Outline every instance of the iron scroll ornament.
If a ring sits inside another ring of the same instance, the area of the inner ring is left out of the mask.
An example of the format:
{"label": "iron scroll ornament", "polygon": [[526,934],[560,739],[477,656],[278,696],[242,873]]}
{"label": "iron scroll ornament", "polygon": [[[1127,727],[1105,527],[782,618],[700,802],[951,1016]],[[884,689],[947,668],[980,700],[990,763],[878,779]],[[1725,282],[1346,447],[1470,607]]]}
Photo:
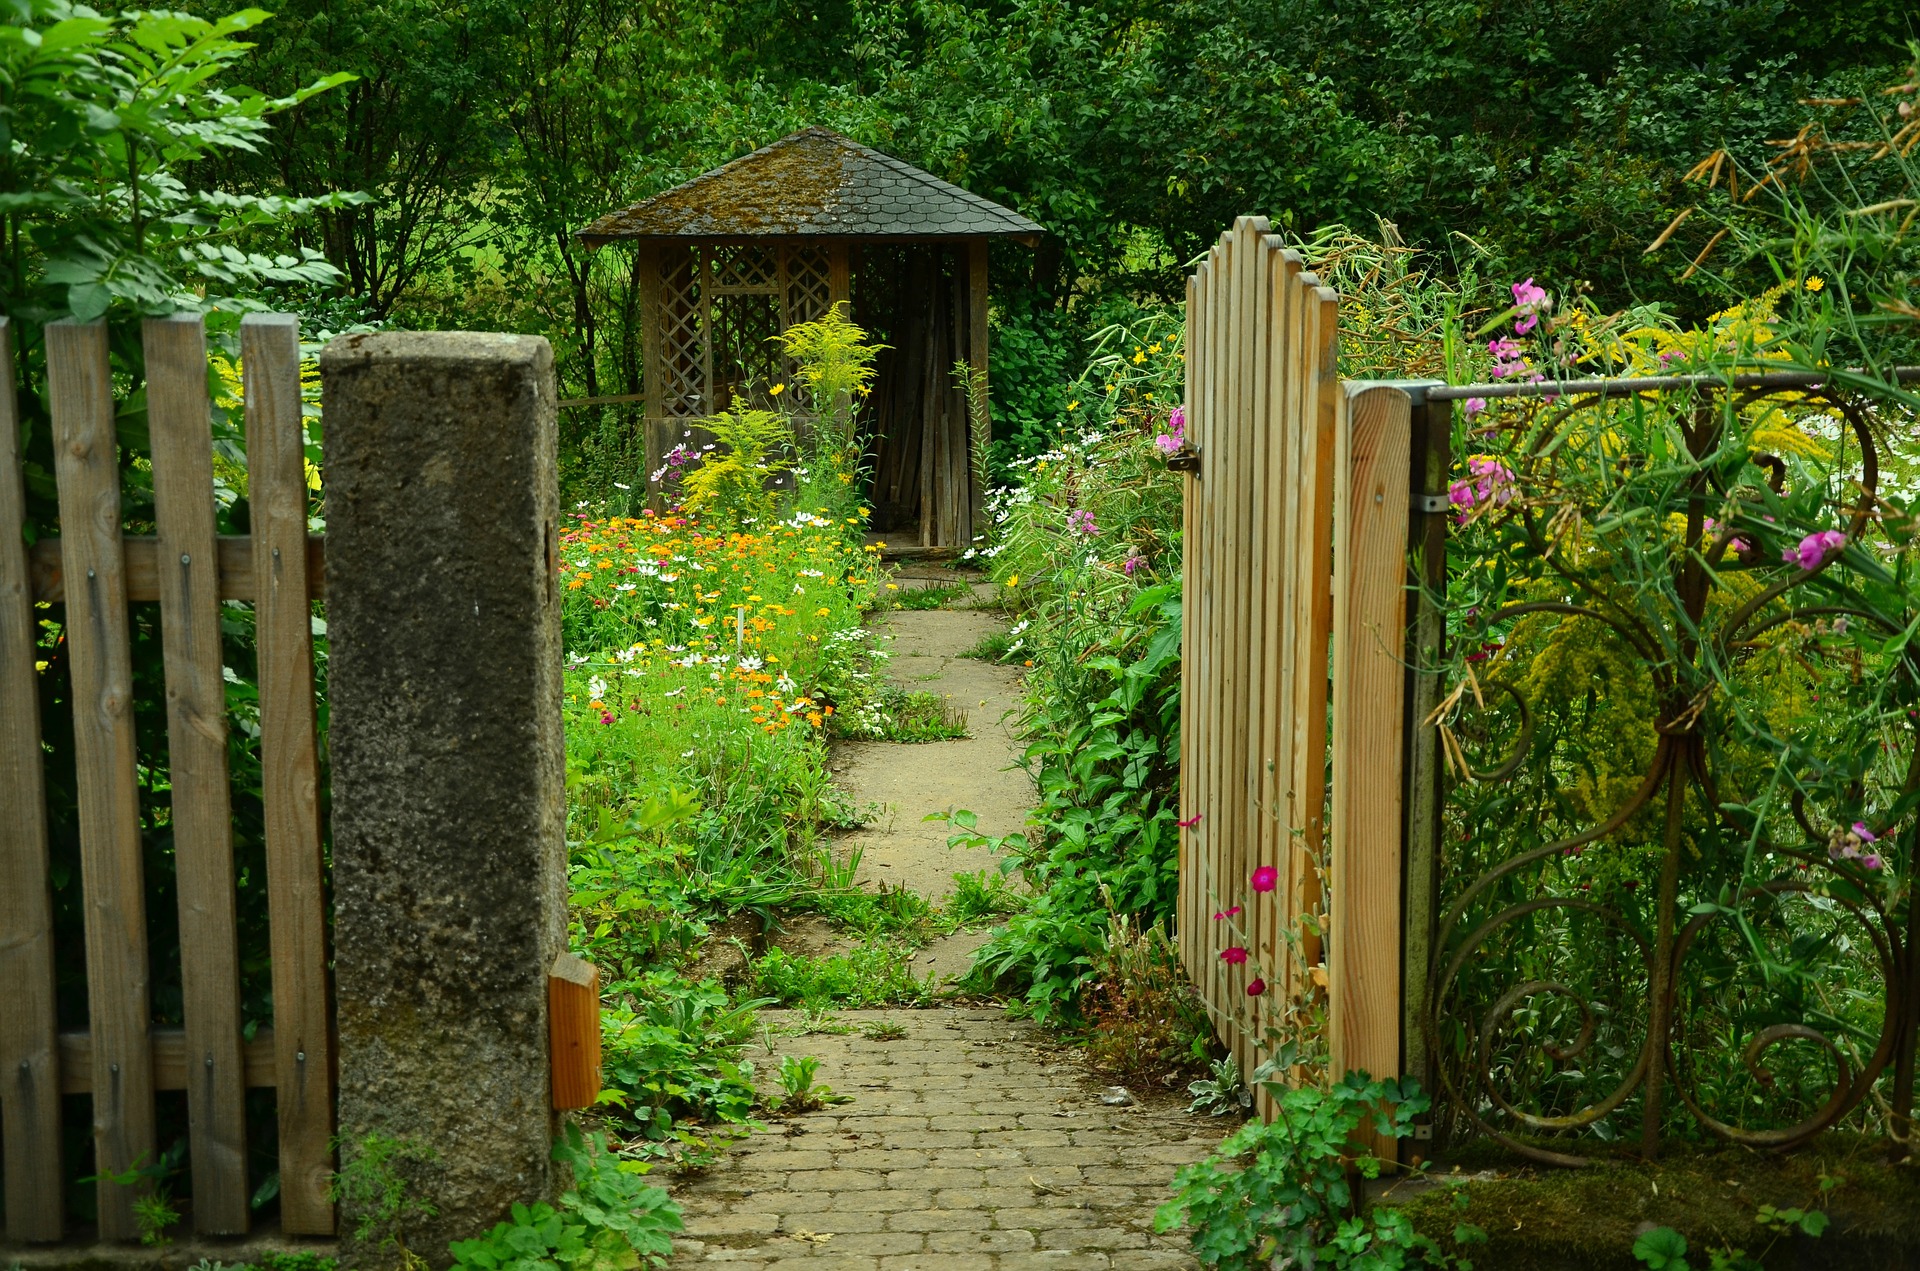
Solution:
{"label": "iron scroll ornament", "polygon": [[[1832,858],[1796,792],[1792,805],[1807,846],[1774,843],[1759,823],[1741,824],[1723,807],[1711,676],[1699,673],[1705,660],[1723,666],[1783,622],[1862,621],[1891,639],[1901,629],[1866,606],[1841,601],[1794,606],[1791,595],[1836,565],[1837,554],[1784,574],[1740,601],[1710,612],[1709,598],[1744,533],[1733,523],[1710,530],[1702,510],[1708,498],[1729,496],[1701,467],[1687,501],[1686,547],[1673,566],[1674,613],[1625,606],[1563,560],[1537,509],[1521,504],[1505,512],[1566,589],[1562,598],[1505,605],[1486,620],[1490,631],[1535,614],[1591,624],[1639,660],[1655,689],[1657,742],[1631,793],[1593,824],[1499,860],[1460,887],[1437,921],[1426,987],[1424,1027],[1445,1109],[1525,1159],[1577,1167],[1588,1159],[1549,1140],[1599,1129],[1637,1094],[1641,1100],[1641,1153],[1657,1155],[1671,1091],[1702,1131],[1758,1149],[1805,1143],[1858,1108],[1891,1065],[1896,1073],[1890,1108],[1899,1134],[1908,1122],[1913,1076],[1915,907],[1877,895],[1855,863]],[[1736,1040],[1701,1023],[1734,1024],[1743,1012],[1715,1014],[1714,993],[1745,999],[1728,968],[1759,948],[1749,911],[1798,903],[1822,906],[1821,919],[1846,948],[1861,950],[1883,993],[1877,1024],[1862,1038],[1819,1018],[1773,1021]],[[1619,836],[1643,812],[1660,820],[1658,885],[1651,908],[1555,888],[1553,865]],[[1742,834],[1812,878],[1735,884],[1727,902],[1678,910],[1690,818],[1712,835]],[[1539,758],[1535,711],[1520,685],[1497,677],[1458,702],[1452,721],[1470,729],[1474,712],[1505,727],[1498,761],[1480,771],[1451,738],[1458,783],[1506,783]],[[1723,1053],[1733,1056],[1749,1089],[1775,1091],[1783,1056],[1799,1087],[1825,1080],[1814,1096],[1783,1095],[1785,1125],[1755,1125],[1702,1092],[1701,1071]],[[1860,404],[1822,386],[1794,388],[1838,417],[1861,450],[1859,492],[1847,520],[1846,541],[1857,542],[1876,510],[1880,456]],[[1703,401],[1683,429],[1695,460],[1713,450],[1727,417],[1781,390],[1765,386]],[[1604,964],[1557,975],[1542,968],[1541,933],[1568,949],[1599,951]],[[1788,466],[1774,455],[1754,455],[1770,489],[1779,494]],[[1533,940],[1524,970],[1500,956],[1505,942]],[[1552,410],[1560,419],[1593,405],[1598,395],[1564,397]],[[1920,787],[1920,748],[1916,748],[1905,789]]]}

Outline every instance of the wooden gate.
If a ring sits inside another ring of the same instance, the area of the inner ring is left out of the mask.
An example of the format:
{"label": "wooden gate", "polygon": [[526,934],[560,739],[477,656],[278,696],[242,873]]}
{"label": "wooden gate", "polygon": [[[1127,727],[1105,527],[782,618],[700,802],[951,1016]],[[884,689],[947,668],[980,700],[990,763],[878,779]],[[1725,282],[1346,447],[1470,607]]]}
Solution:
{"label": "wooden gate", "polygon": [[[61,1095],[91,1095],[100,1237],[117,1241],[138,1235],[134,1206],[145,1183],[123,1181],[156,1163],[155,1090],[186,1090],[195,1228],[206,1235],[245,1233],[250,1217],[245,1089],[277,1090],[281,1227],[291,1234],[330,1234],[334,1223],[328,1189],[334,1098],[317,766],[311,601],[320,594],[320,541],[309,537],[297,324],[290,316],[251,315],[241,324],[251,536],[216,536],[206,341],[198,316],[148,321],[143,328],[156,534],[123,535],[120,445],[105,326],[58,322],[45,329],[61,537],[26,545],[20,530],[27,518],[10,324],[0,316],[0,808],[0,1106],[8,1238],[18,1241],[59,1240],[65,1223]],[[248,1038],[241,1008],[220,611],[227,600],[251,601],[255,613],[274,1020]],[[132,711],[131,606],[156,604],[163,646],[183,995],[182,1027],[156,1028],[150,995],[143,835]],[[41,618],[57,620],[70,658],[87,990],[87,1029],[59,1030],[39,685]]]}
{"label": "wooden gate", "polygon": [[1340,382],[1337,372],[1337,298],[1259,218],[1243,217],[1221,238],[1189,282],[1187,417],[1183,582],[1180,943],[1189,974],[1246,1073],[1275,1042],[1291,1037],[1324,999],[1331,1068],[1396,1077],[1403,1068],[1403,841],[1408,824],[1433,819],[1433,808],[1405,806],[1403,775],[1424,753],[1407,745],[1409,700],[1419,706],[1419,682],[1408,670],[1438,645],[1428,606],[1410,607],[1409,539],[1438,523],[1424,489],[1445,478],[1445,438],[1415,426],[1415,386]]}
{"label": "wooden gate", "polygon": [[[1321,951],[1316,924],[1301,922],[1320,911],[1326,770],[1327,650],[1332,621],[1330,579],[1336,377],[1336,298],[1269,229],[1264,218],[1242,217],[1223,235],[1188,284],[1187,480],[1184,518],[1180,929],[1182,954],[1225,1039],[1247,1071],[1256,1063],[1262,1035],[1287,1005],[1310,997]],[[1272,893],[1252,891],[1252,873],[1265,865],[1279,870]],[[1246,962],[1222,961],[1223,950],[1247,948]]]}

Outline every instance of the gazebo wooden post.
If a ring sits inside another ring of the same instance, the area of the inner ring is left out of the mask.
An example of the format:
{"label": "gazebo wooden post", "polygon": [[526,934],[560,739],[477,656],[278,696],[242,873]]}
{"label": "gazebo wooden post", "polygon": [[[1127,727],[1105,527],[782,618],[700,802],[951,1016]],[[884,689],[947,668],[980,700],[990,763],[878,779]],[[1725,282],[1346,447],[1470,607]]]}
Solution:
{"label": "gazebo wooden post", "polygon": [[969,537],[981,533],[984,522],[985,496],[983,478],[987,456],[974,454],[974,433],[991,438],[991,421],[987,408],[986,393],[989,358],[989,239],[977,236],[968,243],[969,306],[968,323],[969,353],[968,360],[980,386],[981,420],[973,421],[971,415],[973,394],[969,392],[969,433],[965,450],[967,460],[971,510],[967,533]]}
{"label": "gazebo wooden post", "polygon": [[641,240],[636,246],[634,270],[639,292],[639,318],[642,329],[642,363],[644,399],[642,417],[643,458],[649,503],[660,509],[660,484],[651,477],[663,464],[666,447],[664,442],[669,433],[664,405],[665,359],[663,352],[660,249],[653,241]]}

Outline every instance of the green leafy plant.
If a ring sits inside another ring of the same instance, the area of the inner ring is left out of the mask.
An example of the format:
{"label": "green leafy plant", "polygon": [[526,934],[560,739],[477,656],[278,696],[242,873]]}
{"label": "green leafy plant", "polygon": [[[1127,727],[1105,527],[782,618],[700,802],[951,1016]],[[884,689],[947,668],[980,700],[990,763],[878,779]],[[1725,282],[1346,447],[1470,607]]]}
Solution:
{"label": "green leafy plant", "polygon": [[621,1160],[610,1151],[599,1133],[586,1133],[570,1122],[553,1148],[553,1159],[570,1167],[575,1185],[562,1195],[557,1208],[543,1203],[513,1205],[510,1220],[499,1223],[484,1236],[448,1245],[456,1267],[485,1271],[623,1271],[639,1262],[660,1267],[672,1253],[671,1233],[683,1229],[682,1215],[665,1190],[642,1182],[646,1166]]}
{"label": "green leafy plant", "polygon": [[861,1033],[867,1039],[880,1042],[887,1042],[905,1039],[909,1034],[908,1029],[896,1019],[872,1020],[862,1026]]}
{"label": "green leafy plant", "polygon": [[1636,1239],[1632,1251],[1635,1257],[1654,1271],[1688,1271],[1689,1265],[1686,1259],[1688,1244],[1682,1235],[1670,1227],[1660,1226],[1640,1234]]}
{"label": "green leafy plant", "polygon": [[0,308],[35,320],[99,318],[115,306],[140,315],[204,308],[212,295],[245,295],[269,282],[325,283],[339,275],[312,247],[265,255],[239,246],[250,231],[366,200],[353,192],[298,198],[206,187],[190,177],[193,167],[262,148],[270,117],[354,77],[326,75],[281,98],[218,83],[252,46],[241,37],[271,16],[254,8],[211,20],[179,12],[138,10],[108,17],[66,0],[17,0],[0,19],[0,117],[6,121],[7,144],[0,146],[0,207],[6,212],[0,255]]}
{"label": "green leafy plant", "polygon": [[725,524],[741,526],[763,525],[775,519],[778,498],[771,484],[787,474],[792,462],[785,457],[794,442],[791,424],[782,414],[735,404],[735,408],[703,419],[702,426],[712,433],[719,448],[707,451],[699,464],[685,477],[683,506],[688,512]]}
{"label": "green leafy plant", "polygon": [[1192,1097],[1188,1112],[1204,1112],[1213,1117],[1252,1111],[1253,1095],[1246,1083],[1237,1059],[1229,1055],[1215,1060],[1209,1066],[1209,1076],[1189,1083],[1188,1092]]}
{"label": "green leafy plant", "polygon": [[751,962],[748,981],[752,991],[783,1004],[816,1007],[838,1006],[853,1008],[921,1004],[933,998],[936,989],[930,978],[917,977],[912,970],[913,950],[896,940],[869,941],[849,953],[815,958],[792,954],[776,947]]}
{"label": "green leafy plant", "polygon": [[782,1113],[793,1114],[817,1110],[829,1104],[849,1101],[848,1097],[836,1094],[829,1085],[815,1083],[820,1064],[816,1057],[788,1055],[782,1057],[778,1073],[781,1090],[778,1108]]}
{"label": "green leafy plant", "polygon": [[634,1006],[610,1004],[603,1010],[603,1104],[618,1109],[648,1140],[699,1152],[707,1146],[707,1136],[691,1129],[696,1125],[745,1125],[749,1120],[754,1100],[752,1065],[741,1057],[753,1034],[756,1009],[769,1003],[767,999],[732,1001],[715,981],[691,983],[671,973],[656,972],[649,977],[617,986]]}
{"label": "green leafy plant", "polygon": [[956,601],[967,599],[972,595],[971,588],[964,582],[944,585],[902,588],[885,592],[885,608],[906,611],[938,610]]}
{"label": "green leafy plant", "polygon": [[[1353,1135],[1365,1123],[1382,1135],[1397,1138],[1409,1136],[1413,1121],[1429,1104],[1413,1080],[1379,1081],[1353,1072],[1328,1087],[1289,1087],[1277,1079],[1264,1082],[1276,1105],[1272,1121],[1253,1121],[1234,1133],[1209,1158],[1181,1169],[1174,1178],[1175,1197],[1157,1210],[1154,1229],[1165,1232],[1187,1224],[1193,1251],[1204,1266],[1229,1271],[1252,1271],[1272,1265],[1338,1267],[1428,1266],[1470,1268],[1472,1264],[1416,1230],[1404,1215],[1382,1206],[1360,1213],[1349,1180],[1349,1163],[1366,1177],[1377,1177],[1381,1163],[1369,1154],[1351,1160]],[[1456,1248],[1485,1238],[1478,1229],[1462,1222],[1453,1236]],[[1291,1067],[1297,1058],[1288,1046],[1262,1069],[1269,1074]]]}
{"label": "green leafy plant", "polygon": [[408,1234],[418,1222],[437,1216],[437,1207],[417,1194],[418,1171],[439,1160],[433,1148],[408,1140],[371,1133],[350,1144],[335,1143],[343,1164],[331,1179],[330,1197],[354,1223],[355,1239],[394,1251],[401,1271],[415,1271],[425,1265],[425,1258],[409,1247]]}
{"label": "green leafy plant", "polygon": [[955,922],[962,925],[972,925],[1023,911],[1029,903],[1028,898],[1020,894],[1004,874],[981,870],[972,872],[958,871],[952,875],[954,890],[946,904],[947,915]]}

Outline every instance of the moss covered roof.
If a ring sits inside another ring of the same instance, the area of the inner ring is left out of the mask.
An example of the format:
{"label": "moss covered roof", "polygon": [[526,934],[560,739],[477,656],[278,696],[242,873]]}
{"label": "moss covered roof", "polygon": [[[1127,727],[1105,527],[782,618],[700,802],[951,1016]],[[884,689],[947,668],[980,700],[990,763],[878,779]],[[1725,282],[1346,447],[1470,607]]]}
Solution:
{"label": "moss covered roof", "polygon": [[598,219],[575,236],[590,247],[617,240],[667,238],[849,237],[900,239],[1005,235],[1033,239],[1043,227],[1013,211],[824,128],[812,126],[673,188]]}

